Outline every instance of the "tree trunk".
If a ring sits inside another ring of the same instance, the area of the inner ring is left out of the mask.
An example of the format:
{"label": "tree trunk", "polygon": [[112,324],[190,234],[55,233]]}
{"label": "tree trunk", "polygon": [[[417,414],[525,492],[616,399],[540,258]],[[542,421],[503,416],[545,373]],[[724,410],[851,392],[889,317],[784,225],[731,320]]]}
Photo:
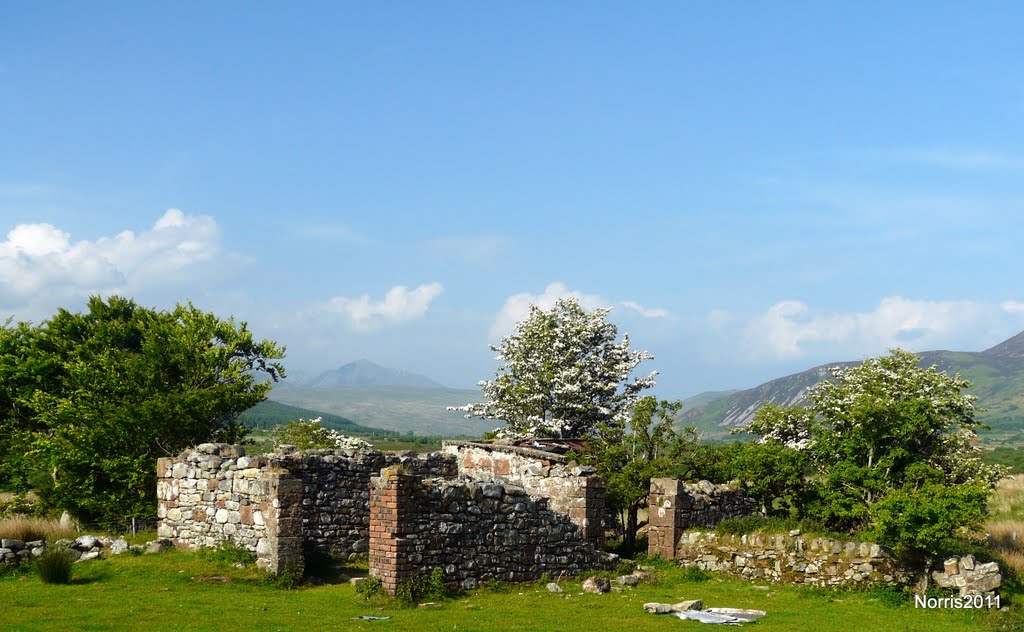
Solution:
{"label": "tree trunk", "polygon": [[623,539],[623,550],[626,555],[632,556],[636,543],[636,536],[638,520],[638,512],[639,506],[634,504],[629,504],[627,512],[627,521],[625,527]]}

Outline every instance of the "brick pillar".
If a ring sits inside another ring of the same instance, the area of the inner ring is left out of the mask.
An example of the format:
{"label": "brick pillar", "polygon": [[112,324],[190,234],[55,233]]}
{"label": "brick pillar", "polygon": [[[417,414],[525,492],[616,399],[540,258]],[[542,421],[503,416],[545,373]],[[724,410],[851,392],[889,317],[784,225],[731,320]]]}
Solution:
{"label": "brick pillar", "polygon": [[265,518],[266,532],[265,545],[258,545],[257,552],[261,566],[273,574],[290,573],[302,573],[304,568],[302,521],[302,509],[301,504],[303,492],[303,482],[286,471],[266,471],[260,474],[261,482],[269,500],[269,511]]}
{"label": "brick pillar", "polygon": [[680,510],[682,496],[684,492],[682,482],[674,479],[658,478],[651,481],[649,500],[649,524],[648,535],[649,541],[648,556],[658,555],[664,559],[674,559],[677,542],[684,527]]}
{"label": "brick pillar", "polygon": [[412,553],[415,542],[404,537],[411,533],[416,509],[415,491],[420,482],[419,477],[400,473],[397,466],[383,469],[380,476],[372,478],[370,489],[370,533],[369,537],[370,575],[379,578],[387,595],[394,595],[399,581],[416,573],[416,568],[407,557]]}

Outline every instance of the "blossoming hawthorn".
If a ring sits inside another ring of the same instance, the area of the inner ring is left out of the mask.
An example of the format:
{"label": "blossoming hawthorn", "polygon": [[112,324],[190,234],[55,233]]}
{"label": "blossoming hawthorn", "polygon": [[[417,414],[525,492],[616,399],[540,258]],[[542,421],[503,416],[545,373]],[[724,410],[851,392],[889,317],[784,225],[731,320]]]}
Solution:
{"label": "blossoming hawthorn", "polygon": [[528,317],[516,325],[515,331],[490,348],[498,354],[496,359],[502,363],[494,379],[478,382],[488,401],[447,408],[466,412],[466,418],[473,417],[504,420],[508,425],[495,431],[500,436],[511,438],[534,437],[582,437],[595,434],[600,424],[627,422],[641,392],[655,385],[656,372],[630,379],[630,374],[644,360],[653,359],[653,355],[643,351],[631,351],[628,334],[624,334],[622,342],[616,343],[617,327],[604,319],[611,310],[600,308],[588,313],[575,299],[560,299],[550,311],[531,306]]}
{"label": "blossoming hawthorn", "polygon": [[372,447],[370,443],[358,438],[342,434],[332,429],[324,428],[319,425],[322,421],[322,416],[308,421],[301,419],[289,422],[283,426],[278,427],[273,434],[275,447],[282,445],[292,445],[300,449],[332,449],[352,451],[368,450]]}

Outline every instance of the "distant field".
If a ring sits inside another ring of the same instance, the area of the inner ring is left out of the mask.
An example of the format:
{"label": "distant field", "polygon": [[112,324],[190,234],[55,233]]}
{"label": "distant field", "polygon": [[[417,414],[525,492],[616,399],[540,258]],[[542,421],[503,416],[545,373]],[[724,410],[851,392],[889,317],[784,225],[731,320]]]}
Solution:
{"label": "distant field", "polygon": [[447,406],[456,406],[479,400],[481,393],[475,390],[438,388],[371,387],[301,388],[279,388],[274,389],[269,396],[271,400],[312,410],[322,411],[347,418],[360,425],[401,432],[412,431],[418,435],[469,436],[478,437],[500,424],[491,420],[465,419],[463,413],[445,410]]}

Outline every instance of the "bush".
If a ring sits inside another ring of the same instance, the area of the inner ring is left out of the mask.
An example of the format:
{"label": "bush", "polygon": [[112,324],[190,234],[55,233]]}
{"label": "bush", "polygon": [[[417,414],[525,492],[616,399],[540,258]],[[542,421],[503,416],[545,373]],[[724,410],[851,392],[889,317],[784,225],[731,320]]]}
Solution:
{"label": "bush", "polygon": [[435,600],[442,600],[451,597],[454,591],[448,588],[445,582],[443,568],[435,567],[429,577],[417,576],[405,578],[399,581],[396,587],[396,599],[405,606],[412,606],[424,599]]}
{"label": "bush", "polygon": [[701,583],[709,581],[713,577],[710,573],[697,566],[687,566],[683,568],[682,581],[689,583]]}
{"label": "bush", "polygon": [[74,553],[65,547],[51,546],[37,558],[36,565],[41,581],[48,584],[67,584],[71,581],[73,565],[76,559]]}
{"label": "bush", "polygon": [[383,584],[379,577],[370,576],[356,586],[356,593],[361,595],[367,600],[377,596],[383,595]]}
{"label": "bush", "polygon": [[224,540],[218,547],[202,547],[197,550],[198,556],[204,560],[229,564],[238,564],[236,563],[249,564],[254,563],[256,559],[255,553]]}

